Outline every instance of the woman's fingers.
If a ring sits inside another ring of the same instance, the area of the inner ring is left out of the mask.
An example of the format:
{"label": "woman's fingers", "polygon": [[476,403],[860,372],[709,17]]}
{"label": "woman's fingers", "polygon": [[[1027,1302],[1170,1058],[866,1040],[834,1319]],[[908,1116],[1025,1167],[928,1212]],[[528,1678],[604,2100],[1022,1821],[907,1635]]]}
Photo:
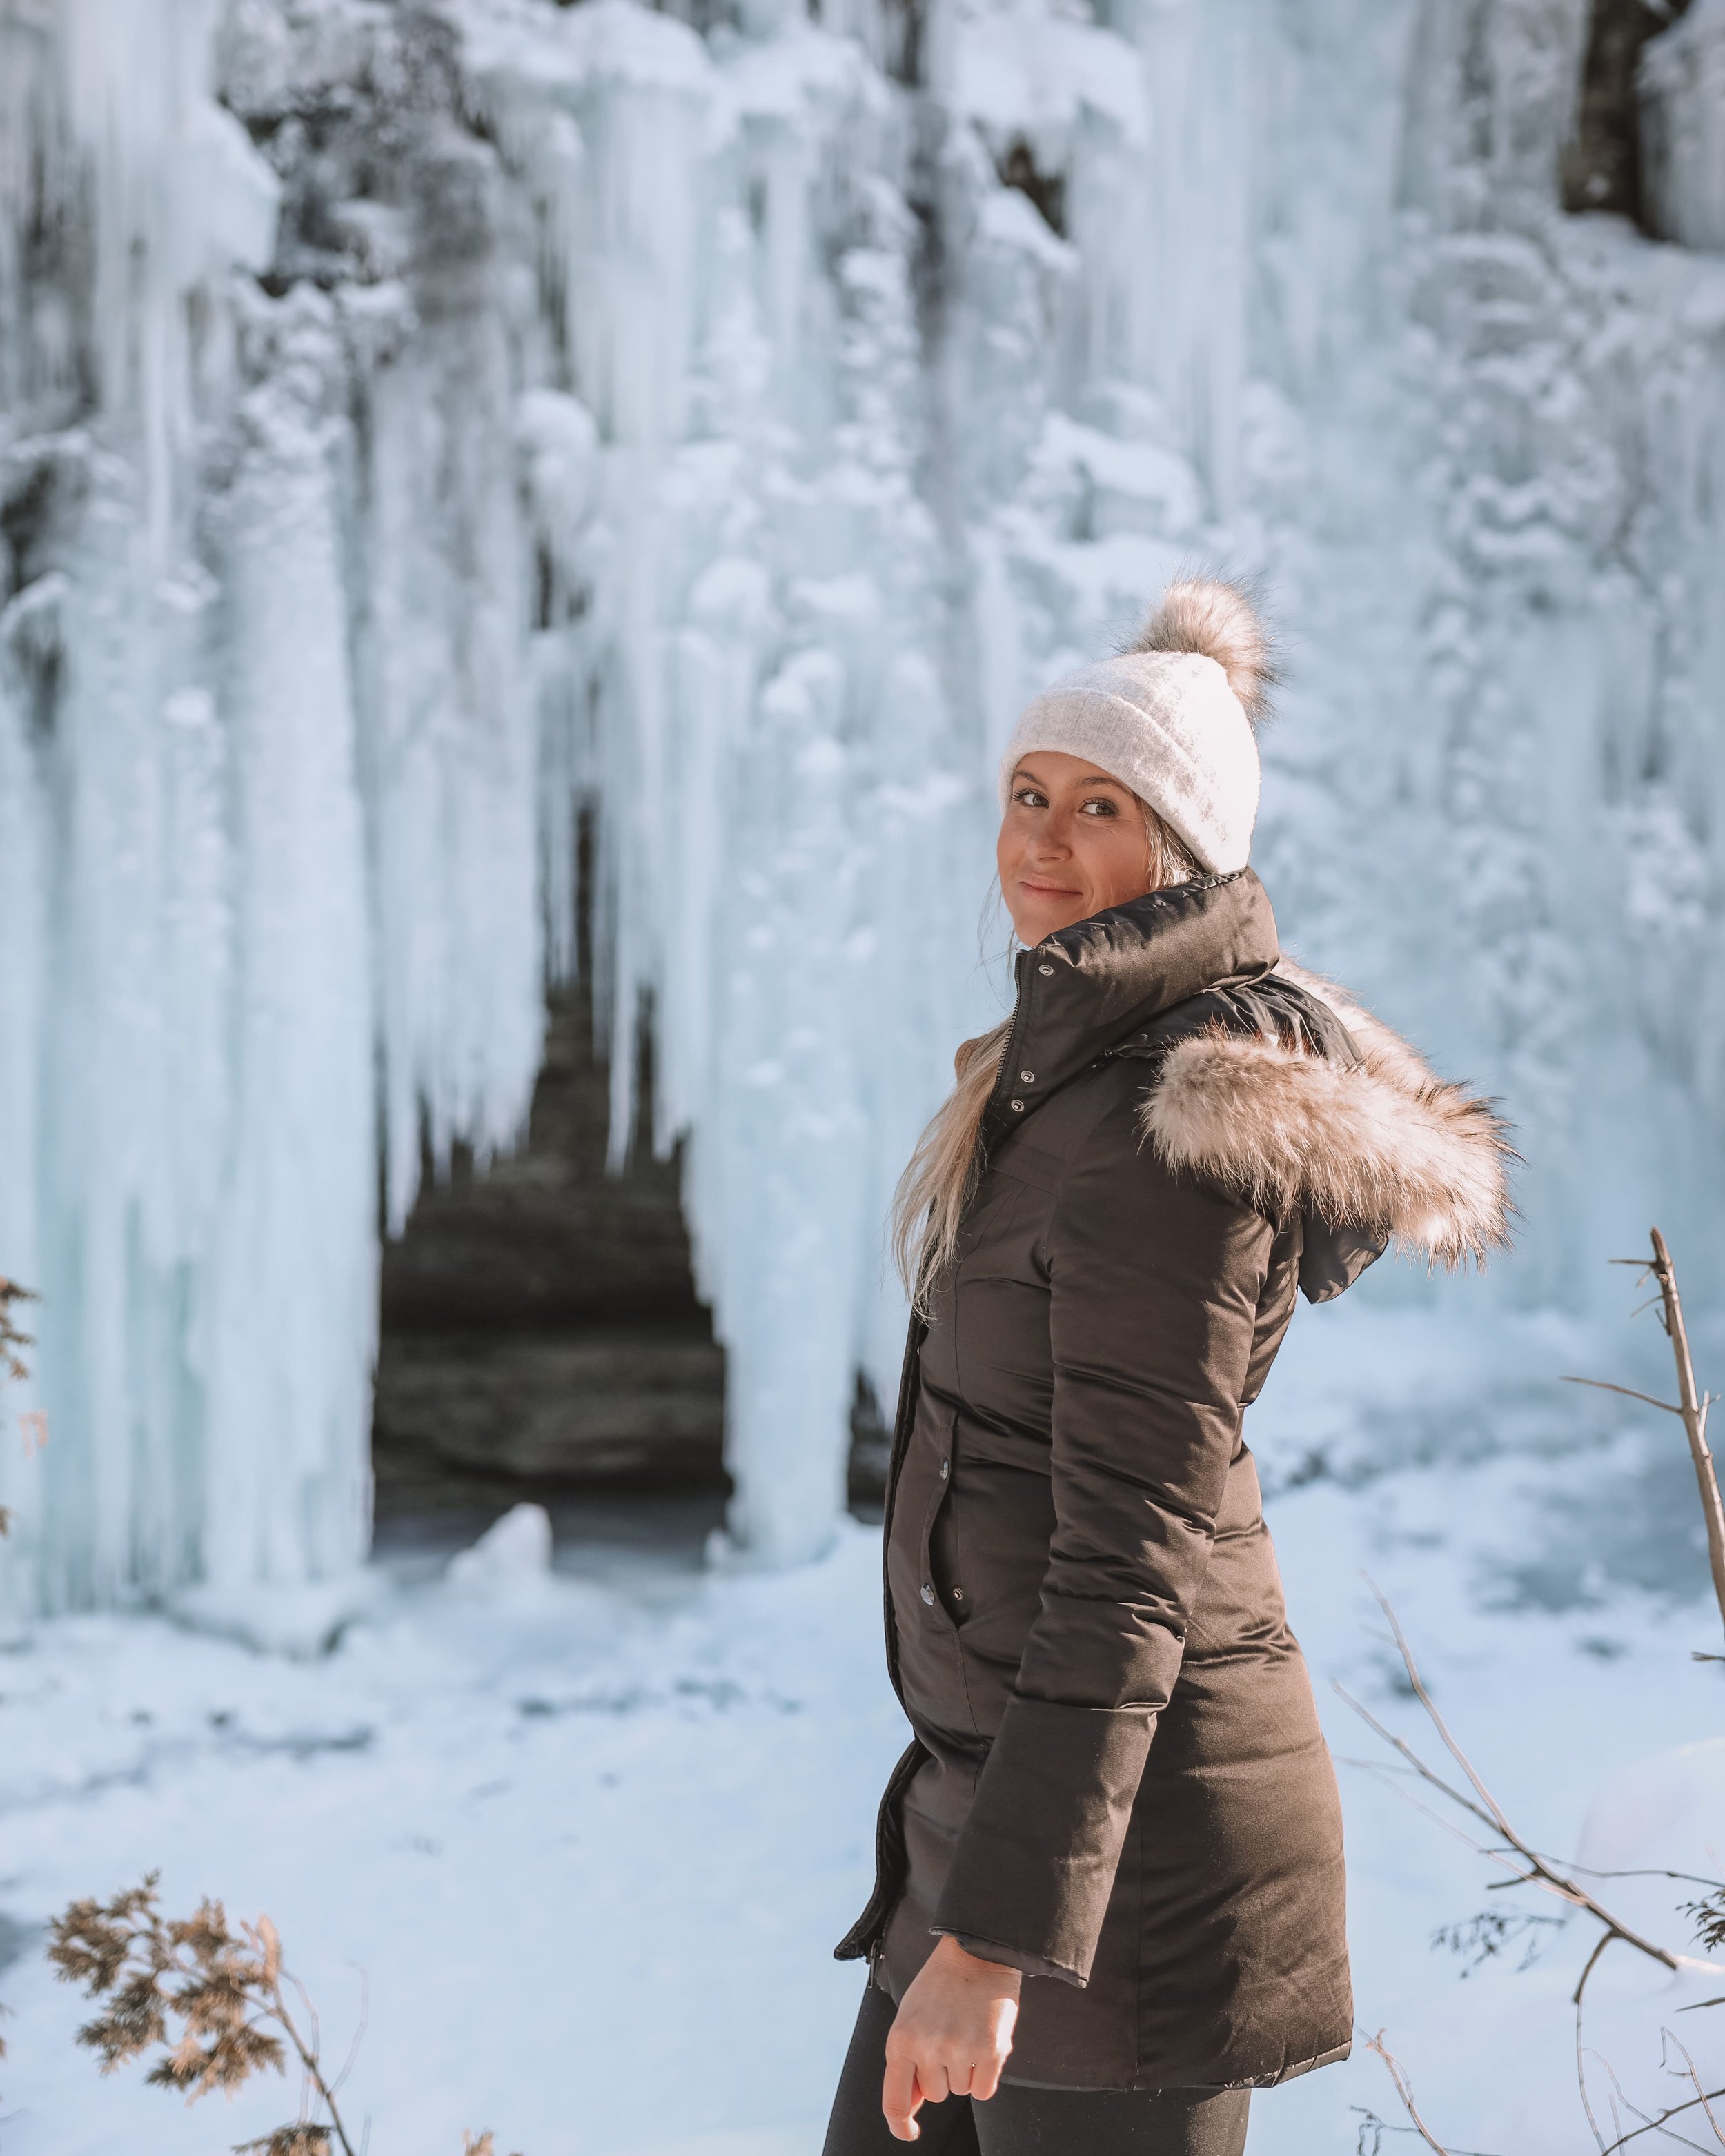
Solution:
{"label": "woman's fingers", "polygon": [[889,2043],[882,2095],[882,2108],[892,2135],[901,2141],[919,2138],[920,2130],[915,2121],[914,2112],[924,2099],[918,2081],[915,2062],[907,2052],[896,2053]]}
{"label": "woman's fingers", "polygon": [[896,2138],[918,2138],[914,2115],[921,2102],[940,2103],[952,2096],[993,2097],[1011,2047],[1022,1980],[1017,1969],[972,1956],[954,1940],[943,1937],[905,1994],[886,2041],[882,2107]]}
{"label": "woman's fingers", "polygon": [[916,2070],[917,2083],[923,2099],[932,2104],[944,2102],[952,2092],[947,2066],[936,2056],[926,2056],[918,2059]]}
{"label": "woman's fingers", "polygon": [[971,2068],[968,2092],[977,2101],[987,2101],[997,2092],[1000,2082],[1005,2055],[999,2052],[988,2054]]}

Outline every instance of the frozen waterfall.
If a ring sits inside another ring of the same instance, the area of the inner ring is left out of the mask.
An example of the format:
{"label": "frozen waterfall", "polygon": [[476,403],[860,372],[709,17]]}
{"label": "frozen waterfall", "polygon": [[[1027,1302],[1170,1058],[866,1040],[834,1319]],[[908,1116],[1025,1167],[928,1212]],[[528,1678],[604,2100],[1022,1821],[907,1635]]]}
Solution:
{"label": "frozen waterfall", "polygon": [[[962,1036],[996,1009],[1002,973],[978,959],[997,744],[1024,696],[1119,633],[1174,565],[1202,556],[1260,572],[1294,637],[1258,855],[1291,944],[1502,1095],[1527,1155],[1522,1254],[1493,1276],[1516,1304],[1615,1307],[1600,1263],[1659,1213],[1698,1292],[1725,1290],[1711,1231],[1725,1195],[1725,978],[1717,963],[1725,829],[1725,10],[1705,0],[1647,49],[1641,86],[1661,227],[1678,244],[1558,208],[1588,21],[1587,0],[1104,0],[1094,18],[1066,0],[739,0],[686,21],[622,0],[0,0],[0,874],[9,988],[0,1029],[0,1270],[42,1289],[39,1374],[7,1407],[48,1410],[46,1452],[0,1444],[3,1593],[49,1608],[337,1578],[364,1553],[378,1235],[406,1219],[422,1151],[511,1144],[538,1068],[544,981],[572,968],[578,815],[595,817],[599,1004],[613,1043],[619,1148],[650,1022],[657,1145],[687,1137],[685,1196],[701,1281],[728,1351],[735,1541],[765,1563],[809,1555],[831,1531],[855,1369],[891,1394],[902,1313],[882,1264],[886,1196]],[[1386,1268],[1373,1294],[1440,1303],[1444,1291]]]}

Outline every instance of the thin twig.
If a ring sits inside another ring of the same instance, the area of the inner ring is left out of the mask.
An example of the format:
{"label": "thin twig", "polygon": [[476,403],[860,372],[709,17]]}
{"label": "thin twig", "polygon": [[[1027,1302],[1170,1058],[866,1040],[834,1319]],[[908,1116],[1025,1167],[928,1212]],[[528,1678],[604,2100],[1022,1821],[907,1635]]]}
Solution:
{"label": "thin twig", "polygon": [[1725,2148],[1725,2135],[1713,2113],[1709,2097],[1702,2091],[1701,2081],[1690,2053],[1675,2033],[1666,2029],[1661,2029],[1661,2038],[1675,2046],[1684,2059],[1686,2070],[1684,2076],[1697,2091],[1697,2097],[1709,2126],[1721,2147]]}
{"label": "thin twig", "polygon": [[[1614,2149],[1621,2145],[1621,2139],[1634,2136],[1622,2136],[1619,2105],[1644,2123],[1634,2131],[1659,2130],[1681,2146],[1697,2151],[1697,2156],[1712,2156],[1706,2146],[1669,2128],[1663,2121],[1679,2114],[1674,2110],[1656,2118],[1630,2099],[1610,2061],[1596,2050],[1593,2054],[1609,2076],[1613,2090],[1613,2123],[1619,2137],[1609,2146]],[[1682,2107],[1693,2108],[1692,2102]]]}
{"label": "thin twig", "polygon": [[[1628,2096],[1610,2060],[1596,2050],[1588,2047],[1607,2073],[1611,2085],[1612,2123],[1615,2132],[1621,2132],[1621,2111],[1625,2110],[1637,2118],[1645,2119],[1647,2116]],[[1578,2076],[1581,2075],[1581,2061],[1583,2055],[1579,2043],[1580,2015],[1578,2012]],[[1584,2106],[1588,2100],[1584,2082],[1583,2093]]]}
{"label": "thin twig", "polygon": [[[1604,2148],[1604,2156],[1612,2156],[1630,2142],[1646,2133],[1664,2130],[1670,2120],[1697,2107],[1702,2099],[1698,2097],[1687,2100],[1647,2119],[1645,2123],[1615,2139]],[[1725,2087],[1706,2093],[1708,2102],[1725,2099]],[[1671,2138],[1683,2140],[1686,2146],[1699,2148],[1702,2144],[1688,2142],[1685,2137],[1672,2134]]]}
{"label": "thin twig", "polygon": [[[1714,1892],[1725,1891],[1725,1881],[1716,1876],[1688,1874],[1661,1867],[1600,1867],[1568,1862],[1541,1851],[1543,1860],[1554,1866],[1563,1864],[1567,1871],[1595,1878],[1620,1879],[1653,1877],[1703,1886]],[[1517,1882],[1512,1881],[1489,1881],[1486,1891],[1499,1891]]]}
{"label": "thin twig", "polygon": [[1586,1984],[1595,1966],[1616,1935],[1615,1932],[1608,1930],[1601,1934],[1586,1963],[1572,1997],[1574,2004],[1579,2009]]}
{"label": "thin twig", "polygon": [[1698,1884],[1717,1891],[1725,1887],[1725,1882],[1717,1876],[1695,1875],[1662,1867],[1599,1867],[1575,1863],[1567,1867],[1571,1871],[1600,1878],[1662,1878],[1677,1882]]}
{"label": "thin twig", "polygon": [[[1587,2053],[1583,2040],[1583,2008],[1579,1996],[1574,2002],[1575,2009],[1575,2064],[1579,2090],[1584,2112],[1601,2156],[1607,2156],[1607,2144],[1595,2117],[1587,2082],[1584,2061]],[[1614,2126],[1617,2123],[1614,2109]]]}
{"label": "thin twig", "polygon": [[1432,2133],[1421,2117],[1414,2102],[1410,2082],[1399,2060],[1387,2049],[1382,2029],[1375,2035],[1365,2039],[1366,2048],[1380,2057],[1389,2073],[1399,2097],[1417,2133],[1435,2156],[1452,2156],[1452,2153]]}
{"label": "thin twig", "polygon": [[329,2113],[331,2124],[344,2156],[357,2156],[345,2128],[332,2091],[321,2073],[316,2050],[310,2049],[294,2021],[277,1979],[271,1983],[271,2008],[279,2023],[288,2035]]}
{"label": "thin twig", "polygon": [[355,2064],[368,2026],[369,2006],[369,1984],[367,1971],[362,1966],[357,1969],[361,1987],[361,2001],[358,2021],[346,2061],[331,2085],[332,2091],[338,2091],[347,2081]]}

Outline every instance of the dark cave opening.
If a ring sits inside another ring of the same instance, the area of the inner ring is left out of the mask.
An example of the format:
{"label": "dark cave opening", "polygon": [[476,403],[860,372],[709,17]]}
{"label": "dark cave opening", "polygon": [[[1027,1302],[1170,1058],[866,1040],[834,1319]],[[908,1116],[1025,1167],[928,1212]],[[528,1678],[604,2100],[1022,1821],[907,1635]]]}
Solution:
{"label": "dark cave opening", "polygon": [[607,1168],[609,1068],[596,1050],[590,994],[579,984],[551,994],[545,1056],[523,1146],[478,1173],[468,1150],[458,1147],[446,1178],[427,1173],[405,1234],[384,1249],[373,1453],[377,1517],[548,1497],[578,1489],[672,1489],[723,1496],[724,1357],[696,1290],[680,1196],[680,1163],[637,1153],[619,1174]]}
{"label": "dark cave opening", "polygon": [[[472,1515],[476,1525],[521,1500],[545,1503],[559,1524],[573,1507],[583,1532],[614,1514],[622,1532],[657,1517],[670,1538],[721,1524],[731,1484],[724,1464],[725,1355],[696,1286],[680,1196],[680,1157],[660,1161],[638,1147],[619,1173],[607,1166],[610,1068],[596,1047],[591,997],[584,981],[551,993],[545,1056],[523,1145],[481,1173],[462,1147],[441,1178],[427,1159],[420,1194],[403,1236],[385,1243],[372,1441],[376,1518],[384,1530],[439,1515]],[[849,1491],[854,1512],[877,1517],[886,1473],[887,1435],[873,1389],[859,1375],[851,1417]]]}

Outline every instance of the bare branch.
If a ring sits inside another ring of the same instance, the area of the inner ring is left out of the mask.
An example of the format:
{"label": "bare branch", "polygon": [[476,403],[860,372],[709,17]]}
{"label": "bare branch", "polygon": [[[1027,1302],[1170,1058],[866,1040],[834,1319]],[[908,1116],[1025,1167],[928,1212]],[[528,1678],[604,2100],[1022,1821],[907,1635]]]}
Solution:
{"label": "bare branch", "polygon": [[1616,1934],[1612,1930],[1606,1930],[1598,1939],[1584,1966],[1572,1996],[1572,2003],[1579,2010],[1587,1983],[1595,1967]]}

